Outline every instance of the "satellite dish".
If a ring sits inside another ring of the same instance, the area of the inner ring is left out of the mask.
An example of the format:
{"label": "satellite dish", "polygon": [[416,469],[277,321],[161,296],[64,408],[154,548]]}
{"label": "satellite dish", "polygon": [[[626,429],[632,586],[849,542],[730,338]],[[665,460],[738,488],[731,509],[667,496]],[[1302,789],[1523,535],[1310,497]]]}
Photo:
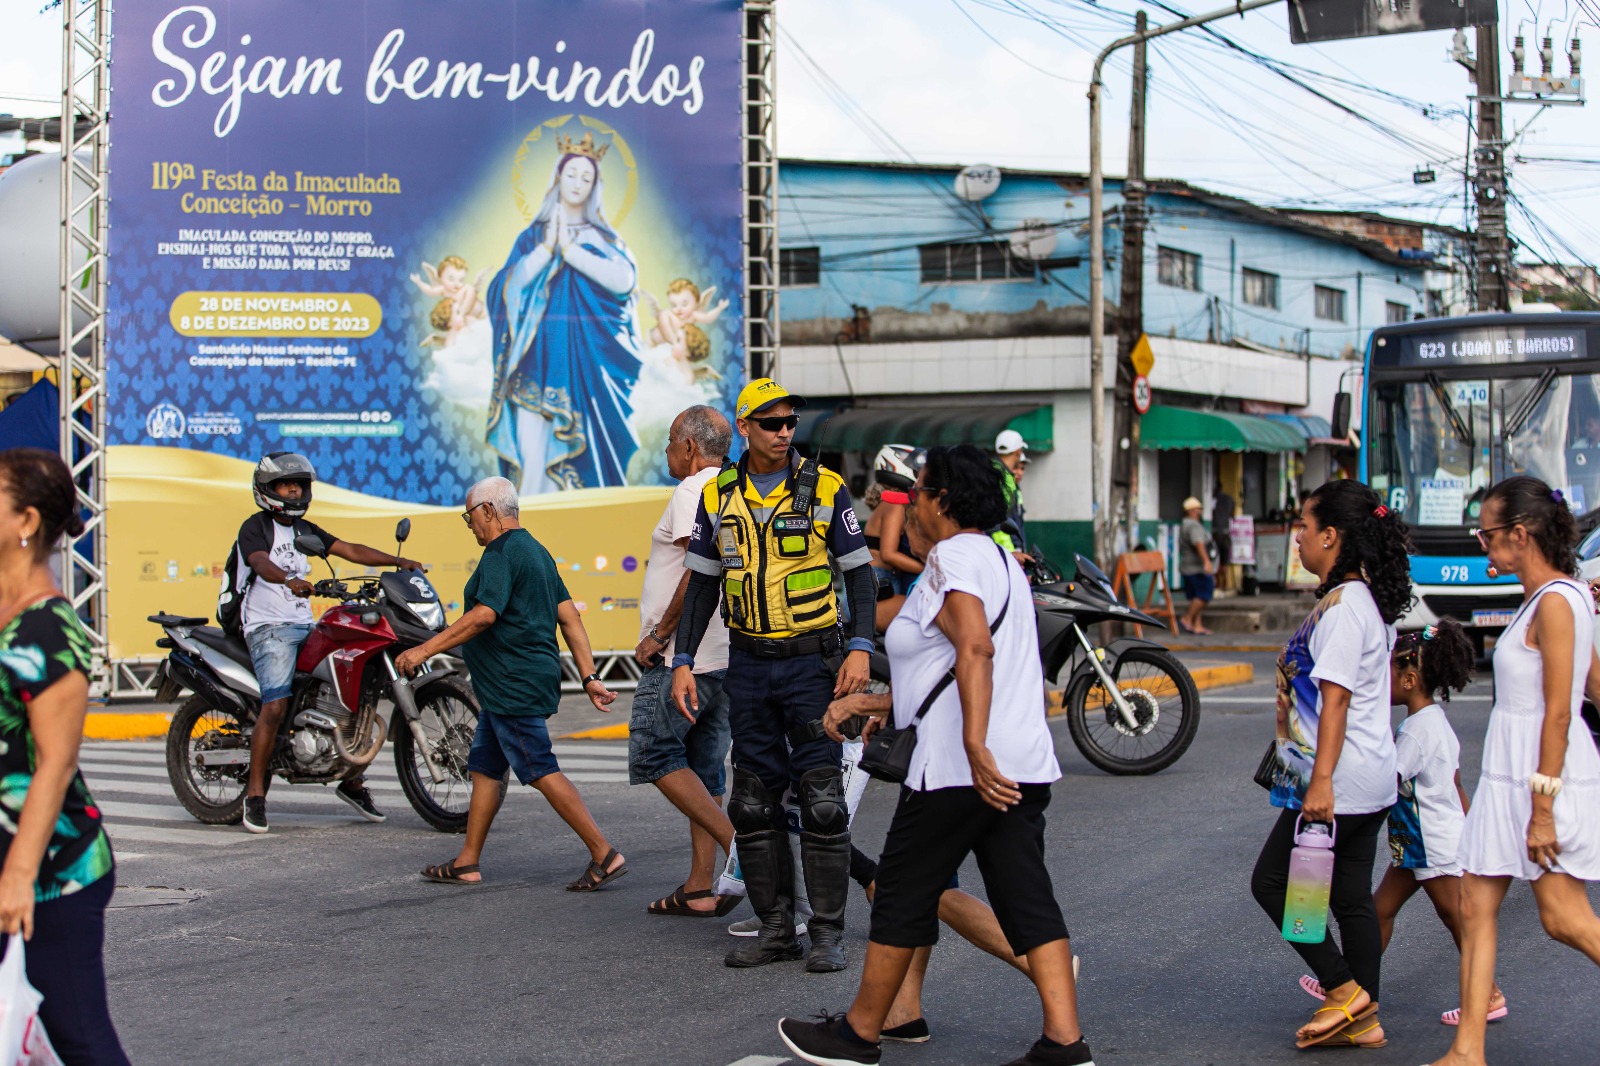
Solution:
{"label": "satellite dish", "polygon": [[955,180],[955,192],[961,199],[971,202],[982,201],[995,193],[1001,185],[1001,173],[999,168],[992,165],[981,164],[964,167],[957,173]]}
{"label": "satellite dish", "polygon": [[1056,227],[1045,219],[1031,218],[1023,220],[1019,227],[1012,232],[1009,243],[1012,254],[1020,259],[1035,261],[1049,258],[1057,248],[1058,236]]}

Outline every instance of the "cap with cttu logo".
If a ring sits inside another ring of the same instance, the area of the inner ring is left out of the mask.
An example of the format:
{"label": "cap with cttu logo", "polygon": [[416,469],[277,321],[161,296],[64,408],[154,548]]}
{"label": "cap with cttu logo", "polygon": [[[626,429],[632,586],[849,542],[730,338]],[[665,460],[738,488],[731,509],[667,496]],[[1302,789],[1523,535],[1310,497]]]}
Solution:
{"label": "cap with cttu logo", "polygon": [[775,403],[782,401],[789,402],[797,411],[806,405],[804,398],[792,394],[777,382],[769,378],[757,378],[746,385],[739,394],[736,406],[736,417],[742,419],[753,416]]}

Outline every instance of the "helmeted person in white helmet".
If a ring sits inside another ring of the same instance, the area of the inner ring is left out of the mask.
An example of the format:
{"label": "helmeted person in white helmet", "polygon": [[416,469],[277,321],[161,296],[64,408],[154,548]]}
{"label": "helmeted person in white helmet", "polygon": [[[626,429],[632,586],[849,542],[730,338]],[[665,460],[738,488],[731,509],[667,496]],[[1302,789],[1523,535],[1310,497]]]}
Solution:
{"label": "helmeted person in white helmet", "polygon": [[[296,535],[307,533],[319,536],[331,554],[359,565],[420,569],[422,564],[367,546],[343,541],[306,520],[316,473],[307,457],[294,452],[273,452],[261,458],[253,477],[253,495],[260,512],[247,518],[239,530],[237,558],[250,569],[240,621],[261,692],[262,707],[251,735],[251,760],[241,823],[249,833],[268,832],[265,801],[271,758],[280,726],[288,706],[298,651],[312,630],[310,562],[294,543]],[[385,817],[375,806],[359,771],[337,788],[337,794],[368,821],[381,822]]]}
{"label": "helmeted person in white helmet", "polygon": [[1007,518],[991,535],[998,545],[1012,553],[1019,563],[1026,565],[1035,561],[1029,552],[1024,525],[1025,508],[1020,486],[1029,460],[1026,451],[1028,444],[1019,432],[1013,429],[1006,429],[997,434],[994,449],[1004,471],[1004,487],[1008,508]]}
{"label": "helmeted person in white helmet", "polygon": [[874,480],[880,491],[880,505],[875,508],[864,529],[868,545],[874,555],[873,568],[878,581],[880,600],[885,598],[885,584],[889,595],[905,595],[923,568],[922,560],[912,551],[905,533],[905,507],[911,503],[910,492],[925,458],[925,450],[909,445],[891,443],[880,448],[874,463]]}

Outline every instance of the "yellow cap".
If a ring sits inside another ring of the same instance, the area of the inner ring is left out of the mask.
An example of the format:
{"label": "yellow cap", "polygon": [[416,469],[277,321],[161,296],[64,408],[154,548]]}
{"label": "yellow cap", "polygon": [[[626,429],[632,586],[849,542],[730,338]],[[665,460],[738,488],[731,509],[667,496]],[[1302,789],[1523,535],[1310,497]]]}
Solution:
{"label": "yellow cap", "polygon": [[749,417],[778,401],[788,401],[797,410],[805,407],[806,401],[801,397],[792,394],[777,382],[769,378],[759,378],[751,381],[740,392],[736,406],[736,417],[741,419]]}

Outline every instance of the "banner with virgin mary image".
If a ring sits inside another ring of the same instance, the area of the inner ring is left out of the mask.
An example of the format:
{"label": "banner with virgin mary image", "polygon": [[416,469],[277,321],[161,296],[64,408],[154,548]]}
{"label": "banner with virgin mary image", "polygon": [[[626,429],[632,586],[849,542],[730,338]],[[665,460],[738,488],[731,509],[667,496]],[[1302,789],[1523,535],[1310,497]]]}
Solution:
{"label": "banner with virgin mary image", "polygon": [[307,454],[326,481],[399,500],[455,504],[475,479],[502,471],[528,493],[663,482],[664,422],[695,401],[729,407],[741,379],[740,4],[734,0],[467,0],[447,5],[414,0],[329,4],[316,0],[208,0],[124,5],[116,10],[111,168],[110,417],[112,442],[201,448],[251,459],[278,448]]}
{"label": "banner with virgin mary image", "polygon": [[[312,460],[322,485],[391,504],[458,508],[474,481],[502,473],[527,497],[672,484],[663,455],[672,418],[694,403],[729,411],[744,378],[741,69],[742,6],[739,0],[370,0],[348,4],[311,0],[155,0],[117,6],[113,30],[107,417],[113,469],[148,481],[209,478],[235,460],[247,487],[250,467],[266,452],[295,451]],[[242,515],[227,514],[202,535],[181,527],[167,534],[206,545],[154,550],[155,581],[194,579],[224,555]],[[611,570],[649,551],[645,528],[635,554],[626,545],[600,558]]]}

